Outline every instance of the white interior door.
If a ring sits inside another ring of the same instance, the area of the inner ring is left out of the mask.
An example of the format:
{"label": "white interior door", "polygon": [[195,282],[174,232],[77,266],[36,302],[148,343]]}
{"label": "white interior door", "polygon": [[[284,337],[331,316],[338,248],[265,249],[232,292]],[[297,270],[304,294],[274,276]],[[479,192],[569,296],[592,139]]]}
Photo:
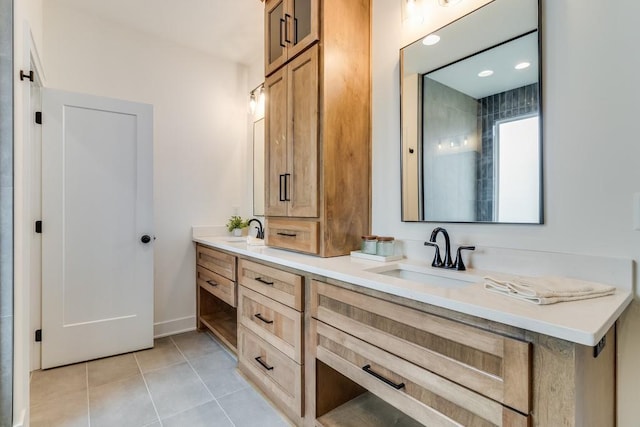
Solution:
{"label": "white interior door", "polygon": [[45,89],[43,93],[42,204],[43,231],[42,238],[42,369],[147,348],[153,346],[153,271],[152,106],[148,105],[55,90]]}

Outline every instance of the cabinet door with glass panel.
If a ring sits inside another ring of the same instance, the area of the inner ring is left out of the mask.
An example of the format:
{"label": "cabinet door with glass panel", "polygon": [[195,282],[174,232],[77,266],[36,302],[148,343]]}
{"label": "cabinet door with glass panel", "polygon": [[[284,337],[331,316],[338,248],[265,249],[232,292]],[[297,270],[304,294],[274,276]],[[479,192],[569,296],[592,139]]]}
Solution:
{"label": "cabinet door with glass panel", "polygon": [[267,0],[265,12],[265,75],[269,75],[279,68],[290,59],[294,57],[319,38],[319,0]]}

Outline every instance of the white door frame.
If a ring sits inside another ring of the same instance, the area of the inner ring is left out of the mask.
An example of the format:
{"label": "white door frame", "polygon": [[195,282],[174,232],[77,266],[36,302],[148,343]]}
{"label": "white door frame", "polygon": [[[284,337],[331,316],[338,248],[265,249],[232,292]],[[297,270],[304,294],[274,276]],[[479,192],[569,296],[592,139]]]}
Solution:
{"label": "white door frame", "polygon": [[[15,81],[14,85],[16,105],[14,121],[14,382],[13,399],[14,425],[29,425],[29,379],[30,371],[39,365],[39,352],[33,350],[33,331],[39,327],[40,312],[32,313],[33,306],[40,303],[39,298],[34,299],[32,283],[39,283],[39,266],[34,266],[31,261],[33,230],[32,218],[35,214],[32,210],[31,200],[32,192],[39,192],[40,183],[33,183],[32,159],[35,154],[33,147],[34,138],[32,125],[33,121],[31,98],[32,83],[40,87],[45,85],[46,80],[43,66],[28,22],[14,22],[15,27],[22,23],[22,54],[15,52],[14,58],[20,60],[20,64],[15,64],[16,69],[34,72],[34,83]],[[14,34],[20,34],[19,28],[15,28]]]}

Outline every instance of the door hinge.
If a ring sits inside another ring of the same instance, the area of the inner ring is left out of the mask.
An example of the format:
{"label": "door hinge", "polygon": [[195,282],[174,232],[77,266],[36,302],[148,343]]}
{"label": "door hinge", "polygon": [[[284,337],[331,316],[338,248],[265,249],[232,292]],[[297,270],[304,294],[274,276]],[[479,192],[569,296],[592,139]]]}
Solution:
{"label": "door hinge", "polygon": [[20,80],[23,81],[26,79],[27,79],[31,82],[35,81],[34,80],[34,72],[32,71],[30,71],[27,73],[22,70],[20,72]]}
{"label": "door hinge", "polygon": [[38,111],[36,112],[35,113],[35,123],[38,124],[42,124],[42,112]]}
{"label": "door hinge", "polygon": [[35,232],[38,233],[42,233],[42,222],[41,220],[37,220],[36,222],[35,220]]}
{"label": "door hinge", "polygon": [[42,340],[42,331],[43,330],[39,329],[35,331],[35,342],[41,342]]}

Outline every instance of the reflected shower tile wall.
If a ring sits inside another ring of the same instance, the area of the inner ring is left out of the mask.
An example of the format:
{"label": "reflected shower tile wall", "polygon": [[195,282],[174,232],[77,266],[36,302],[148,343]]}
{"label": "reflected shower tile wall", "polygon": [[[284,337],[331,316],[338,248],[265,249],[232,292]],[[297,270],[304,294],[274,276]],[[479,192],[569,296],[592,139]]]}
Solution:
{"label": "reflected shower tile wall", "polygon": [[478,122],[481,127],[482,148],[478,159],[477,176],[477,202],[476,221],[493,221],[494,155],[493,143],[494,139],[494,129],[496,122],[539,112],[538,83],[529,85],[492,95],[478,100]]}

